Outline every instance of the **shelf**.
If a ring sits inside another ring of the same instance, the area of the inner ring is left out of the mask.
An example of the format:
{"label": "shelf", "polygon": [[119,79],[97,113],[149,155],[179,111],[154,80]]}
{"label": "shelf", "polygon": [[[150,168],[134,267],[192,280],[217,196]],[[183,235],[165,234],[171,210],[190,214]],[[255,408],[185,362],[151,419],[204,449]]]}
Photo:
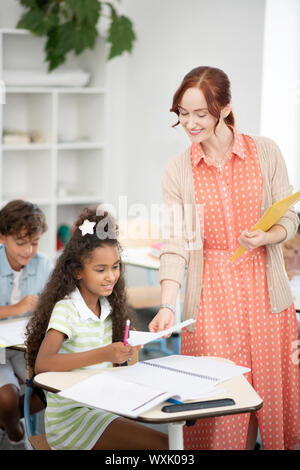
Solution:
{"label": "shelf", "polygon": [[82,88],[73,87],[65,88],[55,88],[54,91],[55,91],[62,94],[66,93],[88,94],[104,94],[107,92],[106,88],[94,87],[87,87],[89,86]]}
{"label": "shelf", "polygon": [[2,161],[2,181],[3,199],[12,199],[20,197],[29,200],[33,199],[45,202],[50,199],[53,177],[51,173],[51,165],[50,152],[46,150],[36,151],[22,151],[18,150],[4,153]]}
{"label": "shelf", "polygon": [[102,149],[106,146],[103,143],[99,142],[91,142],[85,141],[87,142],[78,142],[62,143],[58,143],[56,146],[58,150],[81,150],[98,149]]}
{"label": "shelf", "polygon": [[20,86],[16,87],[6,87],[6,94],[15,93],[50,93],[67,94],[71,93],[82,94],[104,94],[108,91],[104,88],[90,87],[81,88],[75,87],[64,88],[66,87],[41,87]]}
{"label": "shelf", "polygon": [[0,33],[6,34],[10,34],[15,35],[15,34],[20,35],[28,35],[30,34],[28,30],[23,29],[11,28],[0,28]]}
{"label": "shelf", "polygon": [[33,151],[46,150],[51,150],[53,147],[59,150],[77,150],[102,149],[106,146],[102,143],[98,142],[76,142],[72,143],[60,143],[52,145],[50,144],[37,144],[33,143],[27,144],[2,144],[2,151],[28,151],[35,150]]}
{"label": "shelf", "polygon": [[[44,137],[44,143],[49,145],[52,135],[52,96],[48,93],[38,95],[33,93],[20,94],[16,93],[6,94],[6,103],[3,107],[3,128],[9,130],[14,130],[16,129],[24,132],[35,131],[43,133]],[[32,144],[25,144],[27,146]],[[10,144],[4,144],[8,146]]]}
{"label": "shelf", "polygon": [[[41,207],[46,206],[51,206],[52,202],[50,199],[44,198],[39,198],[27,196],[26,199],[24,196],[23,198],[17,195],[13,198],[15,199],[19,199],[18,198],[29,201],[34,204],[35,204]],[[3,206],[5,205],[13,199],[11,198],[7,198],[9,199],[4,199],[2,202]]]}
{"label": "shelf", "polygon": [[[107,49],[105,41],[99,37],[94,50],[87,50],[79,56],[72,52],[67,55],[66,62],[58,68],[62,73],[80,69],[91,72],[91,78],[87,87],[55,86],[34,86],[6,86],[5,94],[6,102],[4,106],[0,105],[0,202],[1,206],[13,199],[20,198],[37,204],[45,213],[48,226],[48,230],[41,239],[40,249],[54,259],[56,254],[57,240],[57,229],[62,223],[72,227],[83,207],[90,206],[97,206],[108,199],[107,194],[108,169],[107,120],[108,89],[107,85],[106,64]],[[0,28],[0,79],[4,70],[47,70],[44,48],[45,38],[35,36],[30,31],[11,28]],[[3,129],[20,131],[26,133],[34,131],[41,132],[44,138],[43,143],[13,144],[1,144]]]}
{"label": "shelf", "polygon": [[2,150],[5,151],[28,151],[35,150],[33,151],[46,150],[50,150],[52,145],[48,144],[39,144],[31,143],[29,144],[2,144]]}
{"label": "shelf", "polygon": [[89,149],[99,150],[103,149],[105,146],[103,143],[99,142],[72,142],[68,143],[64,143],[66,144],[61,143],[56,145],[57,149],[60,150],[91,150]]}
{"label": "shelf", "polygon": [[87,94],[80,94],[73,92],[64,94],[60,94],[58,98],[58,134],[57,139],[61,142],[76,142],[80,143],[81,141],[94,142],[103,142],[105,133],[104,124],[105,120],[104,105],[104,96],[100,94],[95,95]]}
{"label": "shelf", "polygon": [[82,195],[84,196],[80,196],[66,197],[57,199],[57,205],[61,206],[64,205],[69,205],[94,204],[100,204],[103,202],[104,198],[103,196],[94,196]]}
{"label": "shelf", "polygon": [[[10,28],[6,29],[0,29],[3,46],[3,70],[16,69],[26,69],[24,70],[37,69],[47,71],[48,65],[45,60],[45,53],[46,37],[36,36],[29,31]],[[59,71],[68,71],[76,69],[88,70],[91,74],[89,86],[83,88],[98,88],[98,92],[104,92],[106,81],[106,67],[107,47],[104,39],[99,36],[93,50],[87,49],[81,54],[78,57],[73,50],[67,54],[65,63],[59,67]],[[61,93],[69,93],[68,88],[62,88]],[[36,93],[41,92],[38,87],[32,87]],[[55,91],[59,91],[59,87],[55,87]],[[73,87],[77,91],[79,91],[77,87]],[[81,91],[79,93],[86,93]]]}
{"label": "shelf", "polygon": [[88,149],[64,149],[59,151],[57,157],[57,174],[56,178],[57,188],[57,198],[67,202],[71,197],[71,201],[74,199],[80,203],[82,199],[81,195],[85,195],[83,202],[91,200],[97,202],[97,198],[103,195],[104,182],[102,176],[105,170],[104,165],[104,154],[102,149]]}

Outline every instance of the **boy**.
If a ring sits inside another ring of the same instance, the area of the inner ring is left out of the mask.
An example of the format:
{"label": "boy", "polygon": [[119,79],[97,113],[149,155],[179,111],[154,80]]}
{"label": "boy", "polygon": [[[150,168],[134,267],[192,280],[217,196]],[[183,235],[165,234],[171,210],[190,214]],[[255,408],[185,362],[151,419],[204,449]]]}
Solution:
{"label": "boy", "polygon": [[[38,252],[40,238],[47,229],[45,217],[42,211],[34,204],[27,201],[13,200],[4,206],[0,212],[0,262],[0,319],[15,316],[21,316],[27,313],[33,312],[37,304],[39,294],[43,289],[53,268],[51,261],[47,256]],[[20,411],[21,405],[19,397],[20,386],[16,375],[25,382],[27,374],[24,352],[7,349],[5,364],[0,364],[0,446],[6,432],[11,445],[16,449],[24,444],[24,426],[20,419]]]}

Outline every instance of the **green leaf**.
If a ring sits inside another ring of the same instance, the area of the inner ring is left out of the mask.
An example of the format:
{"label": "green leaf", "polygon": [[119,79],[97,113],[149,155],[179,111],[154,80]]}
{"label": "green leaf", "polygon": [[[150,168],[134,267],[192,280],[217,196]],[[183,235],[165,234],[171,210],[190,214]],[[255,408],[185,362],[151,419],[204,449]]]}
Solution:
{"label": "green leaf", "polygon": [[48,39],[45,46],[46,58],[45,60],[49,63],[48,68],[49,72],[53,70],[65,62],[65,54],[63,53],[58,53],[56,49],[57,37],[57,31],[58,30],[54,29],[48,33]]}
{"label": "green leaf", "polygon": [[54,0],[36,0],[35,1],[37,4],[39,8],[46,9],[48,8],[48,6],[54,3],[57,3],[56,0],[52,1]]}
{"label": "green leaf", "polygon": [[47,55],[46,60],[49,64],[49,70],[52,70],[66,61],[66,54],[73,49],[78,56],[84,49],[94,47],[96,38],[98,34],[96,28],[91,28],[91,26],[85,24],[77,26],[71,20],[58,27],[51,30],[48,35],[48,40],[45,47]]}
{"label": "green leaf", "polygon": [[75,32],[75,25],[71,20],[51,30],[48,35],[48,40],[46,46],[46,51],[52,55],[60,56],[65,54],[73,48],[73,39]]}
{"label": "green leaf", "polygon": [[47,34],[50,28],[59,24],[59,6],[60,5],[56,4],[47,11],[40,8],[34,8],[30,10],[22,16],[17,26],[18,28],[27,29],[39,36],[42,36]]}
{"label": "green leaf", "polygon": [[96,28],[103,5],[107,5],[110,10],[111,23],[107,40],[110,44],[110,48],[109,59],[122,54],[125,51],[131,52],[134,42],[136,38],[131,21],[126,16],[119,16],[115,7],[111,2],[103,0],[19,0],[20,4],[27,9],[18,23],[17,27],[26,29],[39,36],[47,36],[47,40],[45,48],[46,60],[50,71],[56,68],[64,62],[69,51],[74,50],[77,55],[84,51],[87,47],[93,50],[98,33]]}
{"label": "green leaf", "polygon": [[118,16],[117,11],[113,5],[109,2],[105,2],[106,5],[110,8],[111,12],[111,17],[112,21],[116,19],[117,19]]}
{"label": "green leaf", "polygon": [[110,51],[108,59],[110,59],[119,55],[126,51],[131,52],[133,47],[133,43],[136,39],[136,37],[131,20],[127,17],[122,15],[122,16],[113,17],[110,27],[108,36],[107,40],[111,45]]}
{"label": "green leaf", "polygon": [[44,22],[44,15],[45,15],[44,11],[38,8],[34,8],[28,12],[23,15],[17,25],[17,28],[27,29],[35,33],[35,34],[42,35],[46,33]]}
{"label": "green leaf", "polygon": [[54,69],[60,65],[65,62],[67,52],[69,52],[73,47],[72,39],[74,34],[75,26],[73,22],[69,21],[55,28],[52,28],[48,33],[48,39],[45,46],[46,56],[46,61],[49,62],[49,71]]}
{"label": "green leaf", "polygon": [[91,26],[87,24],[80,24],[82,25],[76,27],[73,37],[73,45],[76,55],[78,55],[86,48],[94,49],[95,43],[98,33],[96,29],[97,28],[91,28]]}
{"label": "green leaf", "polygon": [[37,6],[37,0],[20,0],[21,5],[24,5],[22,6],[33,8]]}
{"label": "green leaf", "polygon": [[77,15],[80,22],[86,21],[92,25],[96,25],[98,21],[100,13],[101,7],[101,3],[97,0],[66,0],[66,5]]}

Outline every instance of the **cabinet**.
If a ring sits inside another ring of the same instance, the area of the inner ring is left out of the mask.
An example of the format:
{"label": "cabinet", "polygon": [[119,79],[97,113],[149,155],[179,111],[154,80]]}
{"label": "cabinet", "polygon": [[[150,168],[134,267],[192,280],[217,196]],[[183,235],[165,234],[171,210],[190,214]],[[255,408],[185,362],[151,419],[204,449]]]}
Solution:
{"label": "cabinet", "polygon": [[[65,72],[79,68],[91,72],[91,79],[86,87],[21,86],[5,86],[5,101],[0,106],[0,126],[1,132],[0,155],[0,200],[2,206],[11,199],[22,198],[38,204],[47,216],[48,230],[41,240],[40,250],[55,258],[56,254],[56,235],[58,226],[63,223],[72,225],[81,207],[85,205],[97,205],[107,199],[109,174],[107,134],[108,136],[108,96],[106,84],[106,53],[104,41],[99,38],[94,51],[87,50],[79,57],[71,56],[64,65],[60,67],[60,71]],[[44,40],[24,30],[1,28],[0,33],[0,80],[4,81],[4,72],[8,70],[33,70],[45,71],[44,54]],[[33,143],[3,143],[5,129],[18,130],[23,132],[36,131],[42,135],[40,141]]]}

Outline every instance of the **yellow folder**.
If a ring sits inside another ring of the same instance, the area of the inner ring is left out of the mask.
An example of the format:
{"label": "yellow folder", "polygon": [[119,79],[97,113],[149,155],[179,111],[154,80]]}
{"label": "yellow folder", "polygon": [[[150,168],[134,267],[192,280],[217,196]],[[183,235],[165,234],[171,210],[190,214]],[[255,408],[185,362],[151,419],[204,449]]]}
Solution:
{"label": "yellow folder", "polygon": [[[265,231],[269,230],[286,212],[290,206],[294,204],[300,200],[300,191],[299,191],[273,204],[250,231],[258,229]],[[233,261],[241,255],[247,250],[240,246],[236,251],[230,261],[231,262]]]}

